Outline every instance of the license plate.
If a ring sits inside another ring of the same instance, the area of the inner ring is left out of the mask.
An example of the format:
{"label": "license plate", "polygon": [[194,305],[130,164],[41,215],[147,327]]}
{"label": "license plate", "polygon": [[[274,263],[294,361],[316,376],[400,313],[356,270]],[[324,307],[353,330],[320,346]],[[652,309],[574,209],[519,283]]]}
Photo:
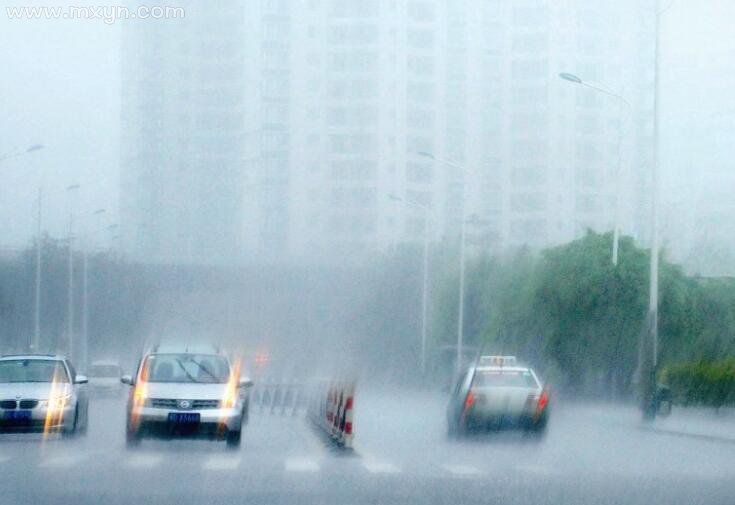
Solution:
{"label": "license plate", "polygon": [[200,413],[186,413],[188,412],[180,413],[174,413],[168,413],[168,422],[175,424],[196,424],[200,422]]}
{"label": "license plate", "polygon": [[13,410],[11,411],[6,411],[4,415],[4,419],[12,421],[31,421],[31,410]]}

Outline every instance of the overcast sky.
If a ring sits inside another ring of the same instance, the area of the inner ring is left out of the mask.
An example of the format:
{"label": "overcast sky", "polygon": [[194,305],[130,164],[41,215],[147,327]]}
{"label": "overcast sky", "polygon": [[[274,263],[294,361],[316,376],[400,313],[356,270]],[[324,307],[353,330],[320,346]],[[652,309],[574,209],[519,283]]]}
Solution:
{"label": "overcast sky", "polygon": [[[62,233],[68,205],[64,189],[68,184],[79,183],[82,187],[75,199],[80,211],[90,212],[99,207],[109,208],[104,224],[116,221],[118,189],[119,115],[119,42],[121,23],[106,24],[100,20],[8,20],[5,10],[6,5],[29,5],[23,2],[3,0],[0,15],[0,95],[2,115],[0,119],[0,155],[36,143],[47,146],[41,151],[0,164],[0,248],[25,244],[33,231],[35,195],[41,172],[45,172],[46,204],[46,229],[55,237]],[[682,199],[698,184],[702,168],[723,167],[730,172],[734,172],[735,72],[732,67],[735,42],[732,26],[735,8],[729,0],[676,1],[665,14],[662,37],[662,185],[664,198]],[[78,0],[74,5],[95,4]]]}

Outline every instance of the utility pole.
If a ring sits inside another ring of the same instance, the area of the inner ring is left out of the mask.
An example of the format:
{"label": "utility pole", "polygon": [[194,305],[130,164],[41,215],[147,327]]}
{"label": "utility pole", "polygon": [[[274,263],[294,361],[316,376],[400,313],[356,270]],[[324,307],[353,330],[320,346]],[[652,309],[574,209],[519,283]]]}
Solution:
{"label": "utility pole", "polygon": [[73,298],[74,292],[73,275],[74,277],[73,253],[74,203],[70,193],[80,188],[80,184],[73,184],[66,188],[67,195],[69,195],[69,218],[68,241],[68,266],[67,264],[68,275],[67,286],[68,290],[67,295],[67,336],[68,340],[67,344],[70,359],[74,357],[74,302]]}
{"label": "utility pole", "polygon": [[73,259],[73,214],[70,214],[69,221],[68,253],[67,276],[68,274],[67,286],[68,290],[67,295],[67,332],[69,355],[73,360],[74,354],[74,305],[73,296],[74,292],[73,283],[74,272]]}
{"label": "utility pole", "polygon": [[78,365],[83,372],[86,372],[87,368],[88,338],[88,244],[85,244],[83,254],[83,261],[82,265],[83,271],[82,300],[82,337],[79,354]]}
{"label": "utility pole", "polygon": [[463,206],[460,239],[460,256],[459,289],[458,320],[457,330],[456,361],[456,375],[459,376],[462,368],[463,341],[464,323],[465,274],[466,227],[466,217],[464,207],[467,203],[463,202]]}
{"label": "utility pole", "polygon": [[37,227],[36,232],[37,240],[36,247],[35,270],[35,293],[34,316],[34,330],[33,339],[30,347],[32,352],[38,352],[40,345],[40,338],[41,328],[40,317],[41,309],[42,261],[42,188],[39,185],[37,199]]}
{"label": "utility pole", "polygon": [[653,141],[654,145],[651,175],[651,237],[649,291],[649,306],[645,329],[641,336],[641,352],[639,352],[639,366],[642,402],[641,406],[643,419],[648,422],[655,419],[657,407],[656,402],[657,391],[658,339],[659,271],[658,193],[658,165],[660,158],[660,45],[660,22],[662,11],[658,10],[659,4],[658,0],[655,2],[657,10],[655,16],[654,91],[654,112]]}
{"label": "utility pole", "polygon": [[[428,305],[429,273],[429,248],[431,228],[431,205],[426,203],[422,203],[409,200],[399,197],[393,194],[389,194],[388,198],[422,210],[424,222],[423,245],[422,272],[421,320],[421,343],[419,363],[422,374],[426,372],[426,351],[428,332]],[[393,244],[397,246],[397,239]]]}
{"label": "utility pole", "polygon": [[430,231],[429,222],[429,213],[427,209],[424,212],[424,231],[422,281],[422,316],[421,339],[421,345],[420,368],[423,375],[426,371],[426,355],[427,337],[428,315],[428,292],[429,288],[428,281],[429,257],[429,235]]}

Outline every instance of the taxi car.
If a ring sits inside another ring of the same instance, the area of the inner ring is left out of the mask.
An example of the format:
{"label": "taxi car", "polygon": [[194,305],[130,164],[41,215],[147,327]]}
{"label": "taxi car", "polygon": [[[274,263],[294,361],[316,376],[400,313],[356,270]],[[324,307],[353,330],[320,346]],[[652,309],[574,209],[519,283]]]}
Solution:
{"label": "taxi car", "polygon": [[537,376],[533,369],[518,364],[514,356],[482,356],[462,374],[452,390],[447,412],[448,432],[451,437],[482,429],[516,428],[535,434],[541,435],[545,433],[549,416],[549,393]]}

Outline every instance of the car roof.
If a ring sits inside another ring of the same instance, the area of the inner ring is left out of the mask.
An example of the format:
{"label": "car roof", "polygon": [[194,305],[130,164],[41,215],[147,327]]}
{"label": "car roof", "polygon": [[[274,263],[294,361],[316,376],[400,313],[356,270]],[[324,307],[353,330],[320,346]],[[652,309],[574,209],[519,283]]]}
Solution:
{"label": "car roof", "polygon": [[61,355],[43,354],[16,354],[12,355],[4,355],[0,356],[0,360],[16,360],[20,359],[27,360],[38,360],[57,361],[61,361],[65,359],[65,357]]}
{"label": "car roof", "polygon": [[480,372],[487,371],[499,371],[520,372],[531,371],[531,367],[517,366],[479,366],[475,369]]}
{"label": "car roof", "polygon": [[149,352],[149,354],[203,354],[220,355],[221,353],[217,346],[207,344],[160,344],[153,347]]}

